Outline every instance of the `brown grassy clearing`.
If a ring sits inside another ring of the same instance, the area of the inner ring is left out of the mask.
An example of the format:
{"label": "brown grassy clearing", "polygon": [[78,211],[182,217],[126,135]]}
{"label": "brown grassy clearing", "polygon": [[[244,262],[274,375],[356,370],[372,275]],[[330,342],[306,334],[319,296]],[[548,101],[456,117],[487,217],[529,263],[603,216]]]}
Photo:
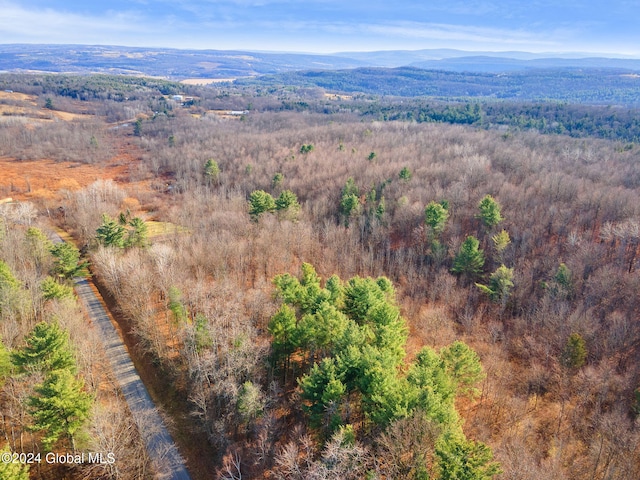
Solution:
{"label": "brown grassy clearing", "polygon": [[22,101],[29,101],[34,102],[35,97],[32,95],[28,95],[23,93],[15,92],[0,91],[0,100],[9,99],[17,100]]}
{"label": "brown grassy clearing", "polygon": [[35,161],[19,161],[9,158],[0,158],[0,192],[7,194],[18,200],[24,200],[36,198],[53,198],[62,190],[74,191],[84,187],[97,180],[111,178],[120,174],[125,167],[109,167],[85,164],[80,164],[73,162],[57,162],[47,159]]}
{"label": "brown grassy clearing", "polygon": [[89,164],[84,164],[73,162],[58,162],[48,159],[32,161],[20,161],[10,158],[0,158],[0,197],[10,196],[16,200],[53,199],[60,197],[62,191],[75,191],[85,187],[98,180],[104,180],[111,179],[121,184],[135,187],[138,191],[142,190],[149,191],[149,182],[144,180],[130,183],[128,179],[132,165],[136,161],[127,155],[118,155],[105,165]]}

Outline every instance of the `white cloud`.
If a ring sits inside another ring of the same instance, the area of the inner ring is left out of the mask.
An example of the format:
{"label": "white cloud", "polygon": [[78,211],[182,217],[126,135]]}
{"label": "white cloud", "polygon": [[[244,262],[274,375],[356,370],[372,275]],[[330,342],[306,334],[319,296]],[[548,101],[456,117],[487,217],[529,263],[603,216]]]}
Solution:
{"label": "white cloud", "polygon": [[462,42],[489,44],[500,44],[506,47],[510,45],[517,46],[521,45],[532,46],[551,46],[558,45],[565,33],[556,32],[534,32],[522,30],[515,30],[480,27],[475,26],[428,23],[400,22],[401,23],[364,25],[360,27],[365,31],[392,37],[401,37],[430,40]]}
{"label": "white cloud", "polygon": [[253,25],[256,31],[287,32],[291,36],[300,35],[302,40],[314,39],[327,52],[342,42],[342,48],[350,48],[346,43],[359,44],[358,49],[388,48],[439,48],[448,46],[473,50],[492,48],[497,50],[520,49],[532,49],[536,51],[543,49],[555,50],[565,45],[573,33],[569,30],[556,29],[551,31],[540,30],[536,31],[521,29],[507,29],[438,23],[405,22],[363,23],[308,21],[289,21],[285,22],[259,21]]}
{"label": "white cloud", "polygon": [[140,14],[133,12],[109,12],[101,16],[95,16],[57,11],[50,8],[42,9],[26,9],[19,5],[9,2],[0,2],[0,10],[2,14],[2,22],[0,26],[0,36],[4,43],[106,43],[116,41],[120,38],[134,37],[133,33],[145,30],[145,25]]}

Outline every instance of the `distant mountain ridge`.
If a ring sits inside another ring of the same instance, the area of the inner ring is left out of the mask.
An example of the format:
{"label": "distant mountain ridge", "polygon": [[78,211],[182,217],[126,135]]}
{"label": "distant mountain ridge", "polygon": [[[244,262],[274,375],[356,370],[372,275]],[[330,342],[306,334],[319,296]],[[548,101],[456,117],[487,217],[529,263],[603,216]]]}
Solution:
{"label": "distant mountain ridge", "polygon": [[102,73],[159,76],[172,79],[193,78],[231,78],[270,74],[309,69],[334,69],[353,68],[369,65],[362,61],[328,55],[274,53],[216,50],[184,50],[161,48],[110,46],[70,45],[30,45],[13,44],[0,46],[0,71],[33,71],[63,73]]}
{"label": "distant mountain ridge", "polygon": [[636,71],[640,71],[640,59],[625,59],[598,57],[576,58],[547,58],[521,59],[484,56],[469,56],[463,57],[451,58],[413,62],[409,66],[427,69],[435,69],[462,72],[475,72],[498,73],[539,69],[553,69],[566,68],[575,69],[579,68],[592,69],[618,69]]}
{"label": "distant mountain ridge", "polygon": [[497,62],[511,63],[515,60],[519,61],[548,60],[552,61],[559,60],[564,60],[572,66],[579,66],[586,59],[602,59],[603,63],[596,66],[603,67],[612,60],[631,60],[640,61],[638,58],[615,54],[606,55],[580,52],[564,53],[536,53],[520,51],[469,51],[453,49],[424,49],[422,50],[405,50],[358,52],[341,52],[334,54],[341,57],[350,58],[366,62],[371,66],[399,67],[404,66],[416,66],[421,63],[432,62],[443,62],[451,60],[457,63],[464,63],[468,58],[472,59],[477,57],[490,58]]}
{"label": "distant mountain ridge", "polygon": [[343,52],[325,55],[298,53],[214,50],[186,50],[159,48],[89,45],[58,45],[0,44],[0,71],[33,71],[63,73],[103,73],[158,76],[173,79],[196,78],[232,78],[284,73],[296,71],[315,70],[319,71],[352,69],[362,67],[394,67],[409,66],[418,68],[460,72],[496,73],[554,68],[609,68],[640,72],[640,59],[618,56],[602,57],[579,53],[571,54],[538,54],[527,52],[475,52],[447,49],[432,49],[409,51]]}

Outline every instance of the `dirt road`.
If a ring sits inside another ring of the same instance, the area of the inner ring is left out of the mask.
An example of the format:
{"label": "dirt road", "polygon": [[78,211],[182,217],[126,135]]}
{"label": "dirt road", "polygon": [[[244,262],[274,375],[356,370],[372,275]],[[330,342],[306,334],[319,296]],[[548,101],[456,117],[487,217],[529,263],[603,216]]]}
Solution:
{"label": "dirt road", "polygon": [[190,480],[190,476],[173,440],[137,372],[121,338],[111,321],[103,305],[85,278],[76,278],[76,292],[81,302],[86,309],[92,321],[99,331],[107,357],[110,362],[113,372],[146,446],[147,450],[159,473],[159,478],[169,480]]}

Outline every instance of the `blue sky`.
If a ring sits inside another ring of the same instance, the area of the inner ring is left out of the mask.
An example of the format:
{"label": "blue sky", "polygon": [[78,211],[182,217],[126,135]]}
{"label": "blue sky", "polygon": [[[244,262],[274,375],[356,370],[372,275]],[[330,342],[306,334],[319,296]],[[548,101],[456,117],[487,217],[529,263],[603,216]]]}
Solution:
{"label": "blue sky", "polygon": [[206,49],[231,49],[326,53],[342,51],[365,51],[403,49],[450,48],[470,50],[552,52],[584,52],[625,54],[640,57],[640,0],[583,1],[573,0],[438,0],[409,1],[345,0],[102,0],[51,0],[0,0],[0,43],[71,43]]}

